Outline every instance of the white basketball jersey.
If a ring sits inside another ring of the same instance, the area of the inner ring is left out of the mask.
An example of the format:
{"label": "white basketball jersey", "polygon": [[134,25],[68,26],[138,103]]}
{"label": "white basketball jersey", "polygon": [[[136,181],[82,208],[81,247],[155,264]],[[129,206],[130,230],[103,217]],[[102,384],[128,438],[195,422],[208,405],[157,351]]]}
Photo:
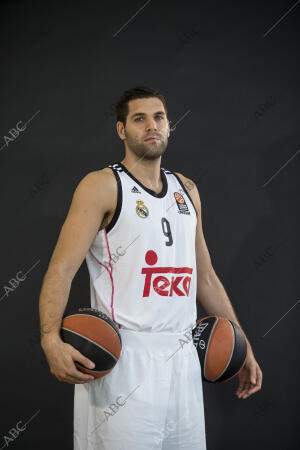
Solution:
{"label": "white basketball jersey", "polygon": [[106,228],[98,232],[86,256],[86,260],[90,276],[91,307],[98,309],[105,313],[122,328],[138,331],[175,333],[182,332],[195,327],[197,318],[196,297],[197,277],[196,271],[195,236],[197,221],[197,214],[187,190],[176,173],[160,168],[163,185],[162,191],[158,194],[146,187],[131,174],[120,161],[108,166],[112,169],[117,181],[118,192],[117,205],[113,218]]}

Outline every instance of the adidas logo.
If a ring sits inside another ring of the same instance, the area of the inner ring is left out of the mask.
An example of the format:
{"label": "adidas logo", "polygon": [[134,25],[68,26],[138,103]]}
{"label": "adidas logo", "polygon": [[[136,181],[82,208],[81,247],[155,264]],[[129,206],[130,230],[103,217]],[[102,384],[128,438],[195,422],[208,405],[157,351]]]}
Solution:
{"label": "adidas logo", "polygon": [[138,190],[136,186],[134,186],[131,190],[131,192],[136,193],[140,193],[138,194],[142,193]]}

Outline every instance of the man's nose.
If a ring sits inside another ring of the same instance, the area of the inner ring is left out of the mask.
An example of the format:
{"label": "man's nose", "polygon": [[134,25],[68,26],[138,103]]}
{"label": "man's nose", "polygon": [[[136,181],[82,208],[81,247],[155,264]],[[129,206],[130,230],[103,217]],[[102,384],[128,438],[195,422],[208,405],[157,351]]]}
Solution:
{"label": "man's nose", "polygon": [[146,128],[148,131],[151,130],[157,130],[157,122],[153,119],[148,119],[146,123]]}

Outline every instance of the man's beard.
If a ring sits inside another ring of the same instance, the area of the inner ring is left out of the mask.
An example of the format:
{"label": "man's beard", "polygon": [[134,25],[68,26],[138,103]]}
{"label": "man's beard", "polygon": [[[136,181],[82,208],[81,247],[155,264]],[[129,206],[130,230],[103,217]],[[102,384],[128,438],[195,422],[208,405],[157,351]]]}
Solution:
{"label": "man's beard", "polygon": [[130,149],[139,159],[154,160],[158,158],[163,155],[166,150],[168,143],[168,139],[164,140],[161,137],[159,141],[151,145],[151,142],[147,142],[139,143],[135,138],[130,136],[125,132],[126,140],[127,144]]}

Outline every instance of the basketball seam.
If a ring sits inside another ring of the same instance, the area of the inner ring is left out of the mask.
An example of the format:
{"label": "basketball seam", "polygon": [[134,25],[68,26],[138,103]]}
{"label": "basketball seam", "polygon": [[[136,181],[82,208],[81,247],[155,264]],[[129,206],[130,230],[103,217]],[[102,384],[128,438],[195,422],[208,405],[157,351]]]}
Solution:
{"label": "basketball seam", "polygon": [[119,339],[121,345],[122,343],[121,338],[118,330],[114,322],[107,316],[105,319],[101,317],[96,316],[91,314],[86,314],[76,313],[69,316],[66,317],[66,318],[78,316],[91,317],[95,318],[99,320],[103,323],[103,322],[111,326],[116,333]]}
{"label": "basketball seam", "polygon": [[117,363],[118,359],[113,354],[103,347],[90,339],[87,337],[79,333],[64,327],[61,328],[63,329],[79,336],[89,341],[98,347],[105,351],[112,356],[112,357]]}

